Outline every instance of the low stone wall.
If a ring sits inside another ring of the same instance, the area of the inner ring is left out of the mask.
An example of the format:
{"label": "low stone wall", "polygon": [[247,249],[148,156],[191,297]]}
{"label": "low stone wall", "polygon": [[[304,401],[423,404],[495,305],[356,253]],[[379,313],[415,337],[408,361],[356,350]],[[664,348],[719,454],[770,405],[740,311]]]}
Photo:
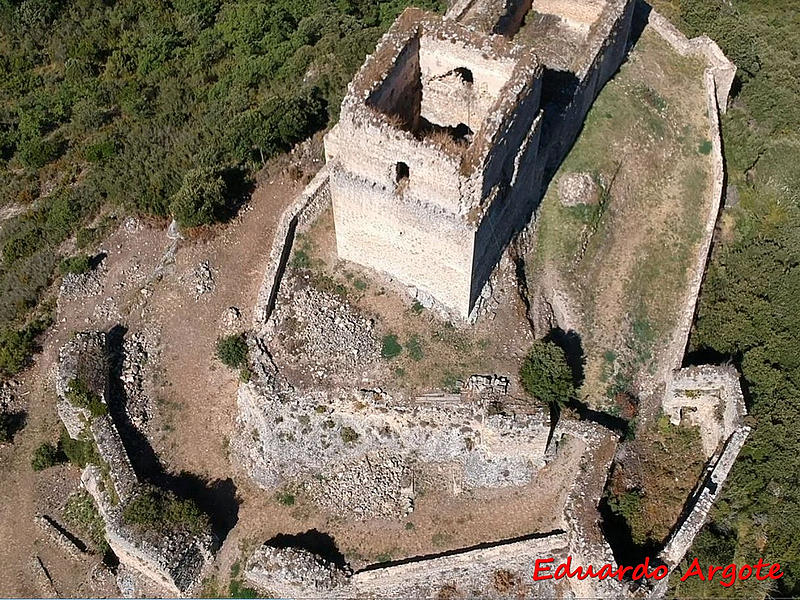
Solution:
{"label": "low stone wall", "polygon": [[275,233],[270,253],[268,265],[254,307],[253,326],[257,331],[266,323],[274,306],[278,288],[287,264],[294,241],[296,229],[299,223],[310,223],[321,213],[330,201],[329,172],[326,164],[315,176],[299,196],[284,210]]}
{"label": "low stone wall", "polygon": [[135,570],[160,586],[171,595],[180,596],[196,593],[206,566],[212,559],[216,542],[210,533],[197,535],[182,531],[167,534],[161,532],[150,535],[124,523],[122,515],[123,506],[104,490],[102,473],[95,465],[89,465],[83,471],[81,481],[94,500],[105,523],[106,537],[110,547],[121,563]]}
{"label": "low stone wall", "polygon": [[[74,429],[69,433],[78,440],[90,433],[96,445],[101,465],[87,465],[80,480],[93,498],[104,521],[106,539],[121,563],[136,570],[161,586],[171,594],[178,596],[191,591],[200,581],[205,566],[212,558],[217,542],[210,531],[200,534],[178,531],[169,533],[145,531],[123,523],[123,507],[132,500],[141,489],[141,484],[134,470],[120,434],[111,416],[105,415],[92,418],[88,412],[78,408],[78,414],[73,411],[59,411],[65,423]],[[71,406],[64,396],[72,379],[79,377],[85,380],[90,389],[99,394],[102,389],[104,401],[109,387],[108,359],[105,335],[101,332],[83,332],[78,334],[61,349],[56,388],[62,402]]]}
{"label": "low stone wall", "polygon": [[[603,493],[618,442],[618,435],[599,425],[583,421],[573,421],[561,420],[552,438],[557,441],[564,435],[570,435],[582,440],[586,446],[578,466],[576,478],[565,503],[564,520],[569,539],[569,551],[576,565],[592,565],[598,568],[604,564],[609,564],[616,568],[616,563],[612,551],[599,526],[600,517],[598,506]],[[622,583],[616,580],[609,579],[602,581],[576,579],[570,582],[577,597],[617,597],[622,595]]]}
{"label": "low stone wall", "polygon": [[742,425],[731,435],[721,455],[711,468],[700,487],[689,504],[691,508],[687,516],[673,533],[659,556],[670,568],[674,568],[683,558],[706,521],[714,502],[721,492],[723,486],[735,462],[751,431],[750,427]]}
{"label": "low stone wall", "polygon": [[554,438],[560,441],[566,436],[579,439],[585,446],[576,474],[576,480],[568,495],[564,516],[564,529],[520,539],[494,542],[435,555],[413,557],[392,563],[369,566],[351,575],[346,567],[337,566],[303,549],[262,546],[248,559],[244,574],[246,580],[260,589],[285,597],[322,598],[451,598],[474,597],[504,598],[563,597],[620,597],[623,593],[622,583],[616,581],[576,580],[533,582],[533,574],[537,558],[554,558],[553,568],[571,554],[575,565],[592,565],[598,568],[605,563],[615,565],[613,556],[598,527],[599,517],[597,507],[616,446],[616,435],[599,425],[583,422],[565,421],[556,428]]}
{"label": "low stone wall", "polygon": [[[555,558],[554,564],[564,560],[568,552],[567,534],[559,532],[527,540],[498,544],[488,548],[453,553],[443,556],[409,561],[404,564],[360,571],[352,577],[352,587],[357,597],[391,598],[474,597],[476,593],[489,592],[491,597],[500,598],[556,597],[560,595],[553,580],[534,582],[533,576],[536,558]],[[449,591],[453,596],[444,596]]]}

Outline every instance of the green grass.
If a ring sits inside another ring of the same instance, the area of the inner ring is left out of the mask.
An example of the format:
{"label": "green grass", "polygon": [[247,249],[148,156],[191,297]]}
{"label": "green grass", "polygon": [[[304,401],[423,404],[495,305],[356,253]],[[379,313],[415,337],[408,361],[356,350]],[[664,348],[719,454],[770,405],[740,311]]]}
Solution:
{"label": "green grass", "polygon": [[[659,341],[667,338],[674,328],[687,282],[687,270],[692,264],[704,224],[698,218],[698,209],[708,181],[710,163],[701,151],[709,141],[698,133],[706,118],[701,62],[679,56],[657,35],[646,31],[637,43],[631,59],[603,89],[589,113],[583,131],[553,180],[540,209],[537,246],[529,260],[529,281],[538,281],[543,270],[555,270],[583,316],[582,341],[588,362],[599,367],[591,372],[604,381],[613,380],[613,390],[632,382],[650,360]],[[559,201],[556,182],[563,173],[591,173],[602,192],[599,203],[565,208]],[[587,381],[586,388],[601,402],[608,383]],[[612,286],[620,291],[604,297],[597,293]],[[686,116],[687,97],[698,112]],[[607,353],[614,352],[614,360],[608,360]]]}

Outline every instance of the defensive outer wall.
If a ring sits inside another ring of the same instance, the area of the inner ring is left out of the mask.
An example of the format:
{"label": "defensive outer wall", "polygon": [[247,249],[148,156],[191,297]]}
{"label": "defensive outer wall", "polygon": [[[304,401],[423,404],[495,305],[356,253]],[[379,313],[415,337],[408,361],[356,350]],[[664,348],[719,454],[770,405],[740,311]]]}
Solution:
{"label": "defensive outer wall", "polygon": [[[649,11],[649,24],[681,54],[701,57],[709,64],[704,74],[709,116],[709,137],[712,141],[713,183],[711,193],[714,201],[706,219],[705,235],[692,276],[681,325],[672,342],[673,368],[677,371],[681,366],[711,245],[714,230],[721,206],[725,175],[722,154],[719,114],[725,112],[729,93],[736,69],[714,42],[705,36],[689,40],[656,11]],[[705,475],[687,504],[684,516],[674,530],[659,557],[670,566],[678,565],[707,519],[709,512],[750,432],[749,428],[741,424],[743,413],[737,407],[736,425],[721,452],[712,456]],[[271,262],[260,291],[254,317],[254,327],[259,330],[268,319],[294,239],[294,232],[299,222],[311,222],[331,200],[331,167],[326,165],[308,187],[284,213],[271,253]],[[572,531],[570,537],[570,551],[578,555],[589,553],[610,558],[610,548],[597,529],[584,532]],[[545,170],[556,168],[568,148],[552,150],[546,167],[539,161],[536,176],[544,179]],[[461,20],[475,4],[475,0],[455,3],[449,14]],[[591,102],[583,108],[569,103],[572,114],[585,114]],[[657,597],[666,594],[666,581],[652,592]],[[392,574],[391,569],[402,569],[398,566],[375,569],[375,573]],[[580,493],[571,497],[593,501],[592,495]],[[577,135],[581,121],[568,120]],[[718,435],[730,434],[730,423],[726,423]],[[595,83],[599,92],[602,77],[598,74]],[[362,576],[366,586],[373,575]],[[666,374],[666,381],[671,381],[674,375]],[[553,540],[563,540],[560,533]],[[537,127],[542,128],[542,121],[537,121]],[[686,374],[675,373],[679,379]],[[589,590],[580,590],[586,593],[595,594]]]}

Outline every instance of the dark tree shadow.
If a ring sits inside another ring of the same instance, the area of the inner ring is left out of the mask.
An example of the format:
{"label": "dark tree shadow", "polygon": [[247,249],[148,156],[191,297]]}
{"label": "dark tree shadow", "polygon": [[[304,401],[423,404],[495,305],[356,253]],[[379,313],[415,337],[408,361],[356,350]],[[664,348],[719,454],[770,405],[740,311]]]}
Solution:
{"label": "dark tree shadow", "polygon": [[230,167],[222,171],[220,175],[225,185],[225,207],[216,215],[219,220],[226,223],[236,215],[241,207],[251,195],[255,188],[255,183],[253,178],[249,176],[247,172],[238,167]]}
{"label": "dark tree shadow", "polygon": [[183,472],[177,476],[170,476],[164,481],[164,485],[173,491],[180,497],[193,499],[201,510],[208,515],[215,533],[220,539],[224,539],[237,522],[240,502],[235,484],[231,478],[209,481],[189,472]]}
{"label": "dark tree shadow", "polygon": [[585,356],[580,335],[574,330],[565,331],[559,327],[551,330],[545,339],[551,341],[557,345],[564,351],[568,365],[572,373],[573,382],[576,388],[580,387],[583,383],[584,377]]}
{"label": "dark tree shadow", "polygon": [[91,269],[96,269],[103,261],[108,256],[106,252],[101,252],[89,258],[89,265]]}
{"label": "dark tree shadow", "polygon": [[633,15],[628,43],[628,49],[632,48],[639,40],[648,22],[652,8],[648,3],[641,0],[636,2]]}
{"label": "dark tree shadow", "polygon": [[12,443],[15,436],[25,427],[27,420],[27,413],[21,410],[5,413],[0,413],[0,435],[4,437],[6,442]]}

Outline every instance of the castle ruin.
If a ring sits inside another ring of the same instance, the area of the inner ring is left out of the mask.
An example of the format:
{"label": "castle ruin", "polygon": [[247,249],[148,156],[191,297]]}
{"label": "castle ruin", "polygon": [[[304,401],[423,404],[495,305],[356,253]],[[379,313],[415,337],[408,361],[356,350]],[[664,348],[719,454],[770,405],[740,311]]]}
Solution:
{"label": "castle ruin", "polygon": [[633,2],[629,0],[595,0],[587,3],[570,0],[503,1],[457,3],[444,18],[409,8],[398,19],[352,81],[343,102],[339,124],[324,138],[339,257],[388,274],[462,318],[468,318],[510,238],[527,225],[542,195],[544,184],[569,150],[595,97],[623,60],[631,27]]}

